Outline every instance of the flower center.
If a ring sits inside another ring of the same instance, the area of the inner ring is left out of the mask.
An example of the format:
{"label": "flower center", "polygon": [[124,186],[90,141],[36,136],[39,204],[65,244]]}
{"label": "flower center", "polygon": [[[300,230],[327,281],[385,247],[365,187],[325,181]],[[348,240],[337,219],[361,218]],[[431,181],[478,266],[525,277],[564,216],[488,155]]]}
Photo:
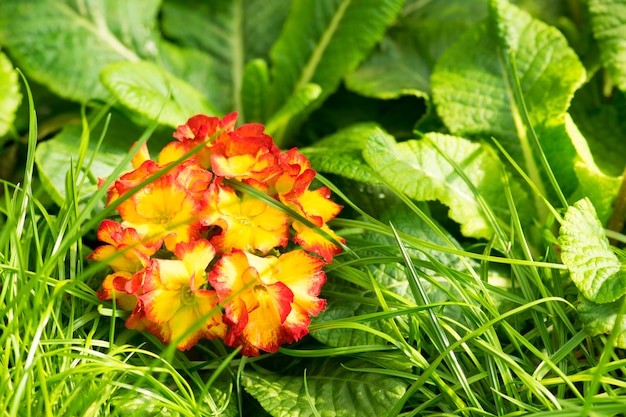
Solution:
{"label": "flower center", "polygon": [[184,286],[181,290],[181,296],[182,304],[185,305],[190,305],[195,303],[195,297],[193,292],[190,287],[191,286]]}

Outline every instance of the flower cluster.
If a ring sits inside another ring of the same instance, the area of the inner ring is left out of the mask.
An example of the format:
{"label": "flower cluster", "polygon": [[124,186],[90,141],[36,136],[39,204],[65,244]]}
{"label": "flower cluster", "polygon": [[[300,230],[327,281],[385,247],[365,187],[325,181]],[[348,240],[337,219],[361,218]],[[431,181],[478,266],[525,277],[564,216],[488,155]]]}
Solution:
{"label": "flower cluster", "polygon": [[[113,271],[104,280],[98,295],[103,300],[114,299],[118,307],[131,312],[126,322],[127,327],[151,332],[166,343],[174,342],[181,351],[190,348],[202,338],[221,339],[229,346],[241,347],[243,355],[258,355],[259,351],[274,352],[283,344],[299,340],[308,333],[309,320],[325,308],[325,300],[317,298],[327,278],[321,268],[342,250],[336,242],[344,242],[326,224],[339,213],[341,207],[329,199],[330,192],[326,187],[310,190],[310,185],[316,174],[307,159],[295,149],[280,151],[260,124],[248,124],[235,128],[236,112],[221,118],[199,115],[192,117],[173,134],[176,140],[164,147],[155,160],[151,159],[147,146],[143,146],[132,161],[134,169],[115,181],[108,189],[107,205],[117,202],[120,221],[104,220],[96,236],[105,244],[96,248],[89,258],[108,263]],[[238,191],[240,182],[269,197],[258,198],[249,193]],[[298,219],[291,217],[288,212],[299,213]]]}

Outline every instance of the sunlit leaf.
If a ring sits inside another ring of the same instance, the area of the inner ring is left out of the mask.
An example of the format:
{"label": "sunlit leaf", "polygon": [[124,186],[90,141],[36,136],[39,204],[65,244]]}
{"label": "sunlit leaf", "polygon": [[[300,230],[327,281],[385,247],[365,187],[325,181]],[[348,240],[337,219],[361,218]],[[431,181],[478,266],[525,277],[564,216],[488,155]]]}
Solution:
{"label": "sunlit leaf", "polygon": [[568,208],[560,232],[559,242],[561,246],[561,254],[563,262],[568,268],[573,282],[586,299],[596,303],[611,303],[626,294],[626,269],[624,265],[624,259],[619,259],[610,247],[592,204],[588,199],[583,199]]}
{"label": "sunlit leaf", "polygon": [[109,65],[102,72],[102,83],[111,91],[113,96],[126,108],[150,120],[156,120],[160,123],[174,128],[186,122],[188,118],[196,114],[218,115],[217,111],[210,105],[198,91],[188,84],[168,73],[155,64],[145,61],[139,62],[122,62]]}
{"label": "sunlit leaf", "polygon": [[62,97],[84,102],[94,99],[105,100],[110,96],[99,80],[99,73],[108,64],[120,61],[137,61],[142,58],[156,55],[157,38],[155,31],[159,0],[115,0],[80,2],[80,6],[70,1],[48,0],[0,1],[0,44],[7,48],[16,64],[37,81],[47,86]]}
{"label": "sunlit leaf", "polygon": [[346,360],[328,359],[314,363],[306,372],[306,382],[310,398],[307,399],[304,388],[304,374],[293,376],[245,371],[242,380],[242,384],[248,393],[255,397],[272,416],[280,417],[313,416],[312,405],[320,415],[343,417],[364,416],[378,417],[385,414],[402,396],[406,389],[406,384],[403,380],[393,377],[379,374],[354,371],[344,368],[342,364],[350,368],[357,368],[370,365],[358,360]]}
{"label": "sunlit leaf", "polygon": [[[577,155],[570,139],[565,135],[553,135],[553,127],[565,124],[565,114],[574,93],[585,79],[585,71],[574,51],[569,47],[565,38],[557,29],[533,18],[529,14],[505,1],[494,0],[491,19],[484,21],[465,33],[443,54],[432,75],[433,98],[439,114],[454,135],[479,135],[487,138],[494,136],[516,160],[523,161],[522,141],[526,141],[527,131],[517,130],[522,120],[520,104],[514,99],[513,76],[518,77],[532,126],[536,132],[545,154],[563,191],[567,195],[575,189],[577,178],[573,168]],[[517,74],[511,74],[511,69],[506,63],[510,58],[515,61]]]}
{"label": "sunlit leaf", "polygon": [[626,45],[623,40],[626,36],[626,4],[619,0],[589,0],[588,5],[591,18],[592,28],[594,36],[598,43],[600,49],[602,62],[609,72],[613,83],[622,91],[626,91]]}
{"label": "sunlit leaf", "polygon": [[[613,333],[614,339],[614,346],[622,349],[626,349],[626,315],[619,315],[622,306],[625,301],[624,297],[610,303],[598,304],[581,297],[577,310],[586,330],[590,335],[595,336],[602,334],[609,334]],[[617,322],[618,316],[620,321]]]}
{"label": "sunlit leaf", "polygon": [[245,66],[251,61],[257,59],[267,59],[269,50],[279,35],[290,8],[290,3],[283,0],[213,0],[205,2],[199,2],[192,0],[167,0],[163,2],[162,19],[162,28],[165,35],[183,45],[206,53],[210,57],[212,68],[212,88],[219,91],[211,101],[223,114],[238,110],[246,120],[265,121],[253,118],[248,120],[243,103],[255,92],[242,87]]}
{"label": "sunlit leaf", "polygon": [[364,160],[362,154],[369,137],[379,131],[378,125],[371,123],[364,123],[350,126],[320,140],[310,147],[301,149],[301,152],[307,156],[311,162],[313,168],[321,172],[335,174],[369,184],[379,184],[380,181],[374,170]]}
{"label": "sunlit leaf", "polygon": [[[405,0],[382,0],[374,2],[355,2],[348,0],[321,0],[316,2],[297,1],[293,3],[282,33],[270,51],[273,98],[269,105],[274,111],[282,106],[292,96],[308,84],[313,83],[321,87],[322,93],[319,98],[320,102],[333,92],[338,86],[343,76],[354,70],[392,22]],[[279,143],[283,141],[282,134],[277,137]]]}
{"label": "sunlit leaf", "polygon": [[18,75],[6,55],[0,52],[0,137],[2,137],[11,127],[15,118],[15,113],[21,101],[21,95],[19,85]]}
{"label": "sunlit leaf", "polygon": [[457,0],[441,2],[427,2],[410,0],[406,3],[400,17],[388,31],[367,60],[345,79],[347,89],[363,95],[383,99],[395,98],[405,95],[426,96],[430,95],[430,76],[433,68],[439,57],[466,29],[486,16],[487,12],[487,0]]}
{"label": "sunlit leaf", "polygon": [[[78,196],[79,203],[87,201],[97,189],[98,178],[107,178],[126,156],[133,143],[140,137],[142,131],[120,115],[116,113],[112,118],[101,147],[95,153],[98,140],[103,128],[102,124],[98,125],[91,133],[87,151],[85,165],[93,158],[93,162]],[[44,188],[57,204],[62,205],[66,196],[66,176],[71,167],[75,165],[78,160],[79,145],[81,140],[82,128],[79,124],[69,124],[59,133],[52,138],[41,143],[37,148],[35,156],[38,170]],[[171,136],[171,132],[154,136],[149,143],[154,151],[158,151]],[[77,176],[82,183],[85,172],[80,172]]]}
{"label": "sunlit leaf", "polygon": [[414,140],[398,143],[391,137],[380,130],[377,135],[372,135],[364,151],[365,160],[374,169],[392,186],[414,199],[420,201],[438,200],[449,207],[449,216],[461,225],[461,232],[467,236],[478,237],[488,237],[492,235],[493,230],[481,208],[477,197],[469,186],[437,149],[438,148],[460,167],[479,193],[489,204],[498,218],[504,219],[508,218],[508,206],[502,189],[503,184],[499,173],[503,172],[498,159],[489,148],[459,137],[433,133],[426,134],[427,140]]}

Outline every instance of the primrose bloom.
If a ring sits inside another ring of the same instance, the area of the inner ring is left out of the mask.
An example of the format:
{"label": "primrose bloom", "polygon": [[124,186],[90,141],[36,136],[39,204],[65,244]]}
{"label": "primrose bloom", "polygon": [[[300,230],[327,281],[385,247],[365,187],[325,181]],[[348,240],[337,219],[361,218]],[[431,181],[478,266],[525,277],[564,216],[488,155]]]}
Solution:
{"label": "primrose bloom", "polygon": [[206,269],[216,252],[213,247],[207,240],[201,239],[190,243],[179,243],[173,251],[179,259],[154,259],[148,269],[143,289],[143,293],[140,298],[145,310],[146,317],[160,326],[159,337],[165,342],[175,341],[179,349],[184,350],[190,348],[202,337],[212,339],[225,336],[226,327],[221,320],[221,314],[216,307],[218,300],[214,290],[206,289],[207,279]]}
{"label": "primrose bloom", "polygon": [[221,232],[213,237],[212,241],[221,253],[226,253],[235,248],[251,251],[259,251],[265,254],[275,247],[285,247],[289,238],[289,216],[281,211],[256,198],[245,194],[240,196],[232,189],[216,181],[211,185],[208,195],[208,209],[204,220],[206,224],[220,226]]}
{"label": "primrose bloom", "polygon": [[257,354],[259,349],[269,352],[275,352],[282,344],[298,340],[308,333],[307,327],[310,321],[310,315],[316,315],[325,307],[325,301],[317,298],[326,277],[322,269],[323,261],[302,251],[292,251],[277,257],[261,257],[235,249],[228,255],[223,256],[209,275],[209,280],[215,289],[221,303],[225,303],[224,321],[229,324],[230,329],[225,341],[232,346],[242,346],[244,355]]}
{"label": "primrose bloom", "polygon": [[142,243],[139,233],[134,228],[124,228],[117,222],[110,220],[104,220],[98,229],[97,236],[100,241],[108,244],[97,247],[88,259],[107,262],[110,267],[115,271],[123,271],[134,273],[145,267],[150,257],[159,249],[157,245],[149,243]]}
{"label": "primrose bloom", "polygon": [[167,249],[172,251],[179,242],[186,242],[199,237],[198,228],[200,221],[199,215],[203,204],[195,198],[192,193],[170,176],[166,175],[157,179],[120,204],[118,208],[119,213],[123,220],[123,225],[137,230],[139,234],[154,242],[164,241]]}
{"label": "primrose bloom", "polygon": [[316,174],[307,158],[294,148],[283,153],[259,124],[246,124],[235,128],[237,113],[232,113],[222,118],[203,115],[193,116],[172,134],[176,140],[165,146],[153,161],[146,145],[142,145],[132,159],[133,169],[114,181],[107,191],[107,204],[116,203],[120,221],[104,220],[96,235],[104,244],[94,250],[88,259],[107,263],[112,271],[104,280],[98,294],[100,300],[114,300],[119,308],[128,312],[126,327],[152,333],[166,344],[173,343],[180,350],[190,349],[203,339],[222,340],[225,345],[240,349],[243,355],[258,355],[261,351],[276,352],[282,344],[298,341],[307,334],[311,318],[323,311],[327,303],[319,296],[326,277],[323,268],[341,249],[344,240],[332,231],[328,224],[341,211],[341,206],[331,200],[329,188],[310,189]]}

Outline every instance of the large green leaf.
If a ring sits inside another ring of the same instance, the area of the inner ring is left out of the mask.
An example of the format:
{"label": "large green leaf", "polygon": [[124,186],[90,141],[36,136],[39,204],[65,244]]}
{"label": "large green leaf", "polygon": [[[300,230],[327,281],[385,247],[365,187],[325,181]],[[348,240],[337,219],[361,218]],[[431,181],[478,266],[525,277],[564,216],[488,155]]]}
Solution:
{"label": "large green leaf", "polygon": [[320,140],[312,146],[299,150],[309,158],[313,168],[321,172],[334,174],[369,184],[379,184],[380,180],[374,170],[364,161],[362,154],[369,137],[380,131],[378,125],[371,123],[363,123],[350,126]]}
{"label": "large green leaf", "polygon": [[623,156],[626,152],[626,141],[614,140],[621,136],[626,129],[626,94],[616,89],[610,97],[603,97],[604,80],[601,73],[598,73],[576,93],[569,111],[575,123],[586,140],[593,156],[599,168],[608,175],[619,176],[623,172],[626,162]]}
{"label": "large green leaf", "polygon": [[[376,417],[384,415],[400,400],[406,389],[406,383],[401,379],[372,372],[357,372],[345,368],[354,368],[371,367],[371,365],[358,360],[349,360],[327,359],[323,361],[316,361],[306,372],[306,384],[309,396],[305,392],[305,375],[292,376],[246,371],[242,377],[242,385],[262,406],[270,415],[278,417],[300,417],[320,415],[331,417],[355,417]],[[312,407],[317,411],[317,415]]]}
{"label": "large green leaf", "polygon": [[611,79],[620,90],[626,91],[626,45],[624,42],[626,35],[626,4],[620,0],[589,0],[588,5],[591,18],[593,34],[599,45],[603,64],[608,70],[611,76]]}
{"label": "large green leaf", "polygon": [[217,112],[198,91],[188,84],[170,74],[157,65],[147,61],[139,62],[122,62],[111,64],[102,70],[101,76],[103,84],[111,91],[113,95],[123,106],[136,113],[151,120],[156,120],[162,124],[176,127],[186,122],[188,118],[198,113],[212,115],[217,115]]}
{"label": "large green leaf", "polygon": [[215,74],[215,66],[207,54],[194,50],[182,48],[162,39],[157,26],[157,16],[160,10],[161,0],[91,0],[77,3],[70,0],[27,0],[0,2],[0,44],[4,44],[16,63],[33,79],[45,85],[61,97],[83,102],[94,100],[104,101],[110,99],[110,94],[100,81],[100,73],[107,66],[114,63],[146,60],[159,63],[165,70],[195,86],[206,98],[218,102],[224,95]]}
{"label": "large green leaf", "polygon": [[99,80],[99,72],[108,64],[119,61],[137,61],[143,56],[147,57],[156,55],[157,39],[154,33],[160,0],[125,0],[87,1],[76,4],[68,0],[25,0],[0,2],[0,43],[6,47],[17,64],[35,80],[47,86],[62,97],[84,102],[94,99],[106,100],[109,96]]}
{"label": "large green leaf", "polygon": [[611,249],[602,227],[597,217],[594,207],[588,199],[583,199],[568,208],[561,227],[559,240],[561,247],[563,263],[568,267],[572,280],[584,297],[595,303],[611,303],[626,294],[626,269],[624,265],[624,259],[619,259]]}
{"label": "large green leaf", "polygon": [[253,59],[267,59],[269,50],[279,34],[290,8],[288,3],[283,0],[213,0],[209,2],[199,2],[192,0],[166,0],[163,5],[162,16],[162,28],[165,35],[183,45],[206,52],[210,57],[214,72],[215,88],[220,90],[221,94],[212,101],[221,112],[239,111],[248,121],[248,115],[244,113],[245,108],[241,102],[254,93],[242,88],[244,66]]}
{"label": "large green leaf", "polygon": [[430,74],[439,57],[470,25],[486,16],[487,12],[487,0],[456,0],[441,2],[427,2],[411,0],[406,3],[401,15],[368,59],[355,71],[347,76],[345,80],[347,88],[365,96],[383,99],[396,98],[403,95],[425,96],[430,94]]}
{"label": "large green leaf", "polygon": [[573,121],[568,114],[564,128],[560,128],[554,129],[555,135],[553,136],[564,135],[569,137],[576,149],[578,156],[574,163],[574,170],[578,179],[578,186],[574,193],[570,196],[570,200],[577,200],[586,197],[593,203],[600,221],[605,225],[613,211],[613,203],[621,185],[622,181],[622,176],[615,177],[605,174],[596,164],[596,160],[593,155],[586,140],[582,135]]}
{"label": "large green leaf", "polygon": [[[98,178],[106,178],[119,166],[122,159],[126,156],[133,143],[140,137],[142,131],[118,114],[114,114],[101,147],[96,151],[97,142],[103,130],[103,124],[96,126],[90,133],[87,151],[84,164],[86,166],[93,157],[93,162],[78,196],[79,203],[87,201],[97,189]],[[81,141],[82,127],[78,124],[69,124],[59,133],[52,138],[39,144],[36,151],[35,160],[43,186],[56,203],[62,205],[66,197],[66,177],[71,167],[75,167],[79,157],[79,149]],[[164,134],[155,134],[150,140],[149,144],[153,151],[160,149],[171,137],[171,131]],[[78,174],[79,182],[83,182],[84,166],[83,171]]]}
{"label": "large green leaf", "polygon": [[[497,217],[508,222],[508,206],[505,195],[502,191],[503,183],[499,173],[503,172],[500,162],[490,148],[458,137],[435,133],[430,133],[425,136],[426,140],[414,140],[398,143],[391,137],[380,130],[377,135],[372,135],[364,151],[364,157],[368,164],[380,174],[389,185],[418,201],[438,200],[449,207],[449,217],[461,225],[462,232],[465,236],[490,238],[493,230],[472,189],[437,149],[444,153],[462,169],[477,191],[493,210]],[[520,211],[524,211],[524,200],[519,194]]]}
{"label": "large green leaf", "polygon": [[[626,315],[620,315],[620,310],[625,300],[623,297],[613,302],[602,304],[595,303],[581,297],[577,310],[586,330],[590,335],[594,336],[602,334],[609,334],[613,333],[613,345],[622,349],[626,349]],[[617,321],[619,314],[619,322]]]}
{"label": "large green leaf", "polygon": [[[310,83],[318,84],[323,91],[318,101],[323,100],[337,88],[343,76],[355,69],[374,45],[378,42],[401,8],[405,0],[354,1],[346,0],[321,0],[317,1],[296,1],[292,3],[291,10],[282,33],[270,51],[273,98],[270,106],[275,112],[296,93]],[[282,142],[282,134],[277,134],[277,140]],[[292,120],[292,126],[299,122]]]}
{"label": "large green leaf", "polygon": [[[527,141],[526,132],[518,123],[523,120],[519,99],[515,99],[513,80],[515,75],[519,80],[530,120],[559,183],[567,195],[575,189],[577,180],[573,167],[577,152],[567,135],[553,135],[553,127],[565,124],[565,114],[574,93],[586,78],[584,68],[562,34],[558,31],[503,0],[492,0],[491,17],[465,33],[443,54],[432,75],[433,98],[439,114],[454,135],[468,135],[495,136],[518,161],[523,161],[523,143]],[[511,59],[515,62],[517,74],[512,73]]]}
{"label": "large green leaf", "polygon": [[[11,127],[15,118],[15,113],[21,101],[21,96],[20,92],[18,75],[8,58],[0,51],[0,137],[2,137]],[[2,145],[1,140],[0,145]]]}

